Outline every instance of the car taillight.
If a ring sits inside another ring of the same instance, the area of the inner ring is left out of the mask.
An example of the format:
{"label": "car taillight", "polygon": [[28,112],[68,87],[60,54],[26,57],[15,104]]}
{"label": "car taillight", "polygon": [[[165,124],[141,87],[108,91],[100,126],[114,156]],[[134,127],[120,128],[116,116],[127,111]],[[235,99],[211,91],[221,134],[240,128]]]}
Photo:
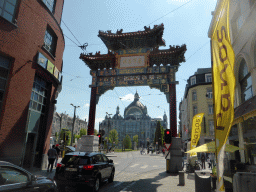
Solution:
{"label": "car taillight", "polygon": [[92,170],[94,167],[94,165],[84,165],[83,168],[85,170]]}
{"label": "car taillight", "polygon": [[66,165],[59,163],[57,163],[57,167],[64,167]]}

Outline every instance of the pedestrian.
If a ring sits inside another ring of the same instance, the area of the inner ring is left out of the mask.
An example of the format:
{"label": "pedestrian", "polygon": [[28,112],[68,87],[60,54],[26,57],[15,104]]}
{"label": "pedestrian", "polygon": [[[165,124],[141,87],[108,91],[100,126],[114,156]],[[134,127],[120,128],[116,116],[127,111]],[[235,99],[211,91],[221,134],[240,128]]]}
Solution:
{"label": "pedestrian", "polygon": [[60,155],[60,153],[59,144],[56,144],[55,149],[57,153],[57,157],[55,163],[55,167],[57,167],[58,159]]}
{"label": "pedestrian", "polygon": [[57,157],[57,151],[55,150],[55,146],[54,144],[50,150],[49,148],[47,155],[48,153],[48,165],[47,172],[49,172],[49,169],[51,165],[51,169],[50,172],[52,172],[54,162]]}
{"label": "pedestrian", "polygon": [[214,161],[215,157],[213,153],[210,154],[210,159],[212,167],[212,169],[215,165],[215,162]]}
{"label": "pedestrian", "polygon": [[207,161],[209,166],[207,167],[210,169],[212,169],[212,163],[211,165],[210,157],[208,155]]}
{"label": "pedestrian", "polygon": [[202,169],[205,169],[205,157],[204,152],[201,156]]}

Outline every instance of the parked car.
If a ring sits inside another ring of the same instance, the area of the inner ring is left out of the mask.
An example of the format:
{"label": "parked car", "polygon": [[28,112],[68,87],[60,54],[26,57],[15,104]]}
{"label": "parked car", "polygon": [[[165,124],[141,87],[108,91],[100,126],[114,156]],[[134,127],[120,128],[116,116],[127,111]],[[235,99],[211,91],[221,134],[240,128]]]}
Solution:
{"label": "parked car", "polygon": [[55,181],[49,178],[43,176],[39,176],[31,174],[31,173],[24,169],[11,163],[4,161],[0,161],[0,191],[10,191],[21,192],[28,191],[49,192],[57,192],[57,186]]}
{"label": "parked car", "polygon": [[114,178],[115,171],[115,167],[113,161],[113,160],[107,158],[105,155],[98,152],[74,152],[70,153],[67,153],[60,163],[57,166],[55,176],[54,178],[57,184],[59,191],[64,192],[66,189],[66,187],[73,187],[78,186],[79,188],[84,185],[90,186],[92,190],[96,192],[100,190],[99,189],[100,183],[103,183],[103,181],[108,180],[108,182],[113,182]]}

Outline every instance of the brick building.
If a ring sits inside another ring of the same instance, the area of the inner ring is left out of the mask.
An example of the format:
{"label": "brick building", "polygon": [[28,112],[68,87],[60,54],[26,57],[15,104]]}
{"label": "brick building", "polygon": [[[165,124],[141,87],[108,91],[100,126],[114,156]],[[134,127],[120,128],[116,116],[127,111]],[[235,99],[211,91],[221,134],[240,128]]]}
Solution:
{"label": "brick building", "polygon": [[37,167],[41,168],[46,165],[47,159],[47,154],[50,144],[51,129],[54,110],[54,106],[58,95],[61,90],[62,75],[61,74],[63,63],[62,59],[65,44],[63,32],[60,26],[64,0],[40,0],[36,1],[26,0],[1,0],[0,3],[0,97],[0,160],[5,160],[24,167]]}

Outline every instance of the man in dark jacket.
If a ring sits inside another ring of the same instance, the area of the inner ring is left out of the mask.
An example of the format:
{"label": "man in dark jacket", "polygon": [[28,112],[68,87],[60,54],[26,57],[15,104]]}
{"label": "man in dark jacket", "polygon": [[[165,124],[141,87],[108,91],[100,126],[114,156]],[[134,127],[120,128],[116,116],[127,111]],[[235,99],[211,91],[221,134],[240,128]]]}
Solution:
{"label": "man in dark jacket", "polygon": [[202,169],[205,169],[205,159],[206,159],[204,154],[202,154],[201,157]]}
{"label": "man in dark jacket", "polygon": [[47,155],[48,153],[48,165],[47,172],[49,172],[49,169],[51,165],[51,170],[50,171],[52,172],[53,165],[55,160],[57,157],[57,151],[55,150],[55,146],[54,144],[50,150],[49,148]]}

